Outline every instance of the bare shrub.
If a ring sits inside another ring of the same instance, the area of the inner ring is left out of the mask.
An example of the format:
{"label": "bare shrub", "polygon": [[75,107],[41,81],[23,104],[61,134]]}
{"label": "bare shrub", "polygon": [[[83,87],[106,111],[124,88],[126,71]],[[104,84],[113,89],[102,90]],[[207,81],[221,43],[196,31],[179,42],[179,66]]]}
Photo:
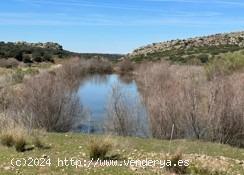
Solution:
{"label": "bare shrub", "polygon": [[147,107],[148,107],[150,123],[153,137],[170,139],[171,126],[174,125],[174,133],[173,138],[192,138],[203,139],[240,146],[243,145],[244,133],[243,125],[244,127],[244,100],[243,75],[239,73],[230,77],[217,76],[211,81],[207,81],[203,73],[193,67],[175,66],[164,63],[151,63],[146,66],[144,65],[138,70],[137,74],[140,75],[137,79]]}
{"label": "bare shrub", "polygon": [[244,134],[244,100],[243,77],[238,76],[236,80],[234,77],[215,78],[211,83],[209,87],[208,110],[208,117],[210,118],[209,127],[209,131],[208,135],[213,141],[217,141],[221,143],[243,146]]}
{"label": "bare shrub", "polygon": [[77,121],[83,118],[83,109],[78,97],[75,92],[73,92],[62,78],[48,73],[43,73],[43,74],[30,79],[25,82],[24,87],[18,98],[15,100],[15,104],[13,106],[13,111],[16,111],[16,117],[21,117],[24,124],[30,128],[44,128],[48,131],[52,131],[63,132],[69,131],[74,125]]}
{"label": "bare shrub", "polygon": [[[108,104],[107,105],[107,116],[105,126],[108,132],[123,136],[141,135],[145,136],[147,133],[147,131],[144,125],[148,124],[147,123],[146,116],[146,112],[141,104],[132,97],[125,91],[123,89],[122,85],[118,84],[111,88],[113,89],[112,90],[111,95],[110,95]],[[134,99],[134,100],[131,101],[131,99]]]}
{"label": "bare shrub", "polygon": [[184,116],[182,112],[183,107],[181,106],[181,102],[183,98],[183,95],[180,90],[181,86],[180,82],[176,79],[170,71],[168,64],[149,64],[150,66],[141,68],[140,72],[138,73],[142,78],[139,83],[142,84],[142,89],[145,100],[148,108],[149,114],[150,123],[153,137],[160,138],[170,138],[172,125],[175,125],[174,138],[180,138],[184,136],[185,132],[182,126],[184,124],[183,119]]}
{"label": "bare shrub", "polygon": [[[7,109],[10,104],[10,95],[11,97],[10,92],[11,92],[10,87],[9,87],[5,86],[7,87],[1,89],[0,87],[0,115],[1,113],[3,114],[5,113]],[[1,119],[1,114],[0,117]]]}
{"label": "bare shrub", "polygon": [[[91,73],[105,73],[111,71],[111,65],[106,59],[95,59],[87,60],[79,58],[73,58],[63,64],[63,65],[48,72],[43,72],[37,75],[31,77],[25,80],[22,85],[13,95],[11,105],[11,116],[14,120],[21,119],[21,122],[29,129],[38,128],[43,128],[48,131],[65,132],[70,131],[75,125],[79,125],[81,121],[86,115],[80,102],[79,96],[77,94],[77,88],[81,82],[81,80]],[[22,77],[21,74],[17,75]]]}
{"label": "bare shrub", "polygon": [[51,73],[54,75],[56,75],[56,77],[60,77],[60,80],[61,78],[63,82],[70,86],[70,88],[73,88],[77,86],[78,83],[79,85],[80,80],[86,73],[87,70],[86,65],[87,65],[86,60],[82,60],[79,58],[73,58],[69,60],[69,61],[64,64],[62,64],[62,67],[58,69],[54,72]]}
{"label": "bare shrub", "polygon": [[120,73],[125,74],[125,73],[129,73],[134,70],[134,66],[131,60],[125,58],[125,60],[124,58],[121,62],[120,61],[118,65]]}
{"label": "bare shrub", "polygon": [[0,59],[0,67],[10,68],[14,68],[18,67],[19,63],[19,61],[13,58],[9,58],[7,59]]}
{"label": "bare shrub", "polygon": [[93,59],[86,60],[86,68],[89,73],[111,73],[113,70],[112,65],[107,59],[99,58],[101,59],[95,58],[91,58]]}
{"label": "bare shrub", "polygon": [[200,139],[204,137],[206,130],[208,126],[207,125],[208,119],[206,115],[206,106],[205,93],[204,83],[199,80],[199,76],[193,72],[190,72],[189,77],[188,79],[183,82],[183,86],[182,93],[184,94],[183,98],[181,102],[181,105],[184,109],[182,111],[185,121],[186,125],[185,126],[186,132],[188,132],[187,136],[194,137],[198,139]]}

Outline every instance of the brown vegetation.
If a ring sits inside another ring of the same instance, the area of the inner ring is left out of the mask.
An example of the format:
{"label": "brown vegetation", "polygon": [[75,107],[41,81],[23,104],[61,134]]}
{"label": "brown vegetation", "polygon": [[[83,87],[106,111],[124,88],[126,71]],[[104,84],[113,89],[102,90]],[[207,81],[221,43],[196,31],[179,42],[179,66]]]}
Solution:
{"label": "brown vegetation", "polygon": [[244,98],[243,77],[239,74],[234,75],[231,77],[217,77],[211,82],[207,81],[201,68],[195,67],[186,67],[171,65],[164,63],[148,63],[147,66],[141,66],[138,72],[139,75],[138,80],[142,88],[142,92],[149,111],[151,128],[153,137],[170,139],[171,128],[174,124],[174,133],[173,138],[191,138],[204,139],[241,146],[244,135]]}
{"label": "brown vegetation", "polygon": [[120,62],[118,63],[119,73],[123,74],[127,74],[132,72],[134,69],[134,65],[132,61],[130,59],[126,58],[124,59]]}
{"label": "brown vegetation", "polygon": [[19,63],[19,61],[14,58],[10,58],[8,59],[0,59],[0,67],[9,68],[13,68],[18,67]]}
{"label": "brown vegetation", "polygon": [[[79,124],[81,120],[85,118],[85,114],[79,98],[77,94],[77,88],[81,82],[82,79],[88,74],[103,71],[103,73],[107,73],[111,66],[109,62],[102,60],[98,60],[94,59],[88,60],[77,58],[73,58],[60,67],[48,72],[47,71],[31,77],[27,79],[22,83],[21,88],[13,91],[12,95],[7,102],[9,103],[7,108],[5,111],[11,119],[22,124],[29,129],[44,129],[48,131],[63,132],[70,131],[74,127]],[[5,106],[5,102],[4,102],[1,106]]]}
{"label": "brown vegetation", "polygon": [[147,129],[146,131],[145,125],[147,125],[147,120],[145,112],[143,109],[142,104],[138,101],[136,101],[130,100],[134,97],[130,97],[128,93],[123,89],[122,85],[118,84],[113,87],[112,88],[111,92],[107,106],[107,116],[106,120],[105,127],[107,131],[108,132],[122,136],[132,136],[141,135],[145,136],[147,133]]}
{"label": "brown vegetation", "polygon": [[107,156],[108,156],[107,154],[112,150],[113,144],[112,140],[109,137],[105,138],[97,138],[93,137],[95,138],[90,138],[89,143],[89,149],[90,159],[95,160],[104,160],[108,158]]}

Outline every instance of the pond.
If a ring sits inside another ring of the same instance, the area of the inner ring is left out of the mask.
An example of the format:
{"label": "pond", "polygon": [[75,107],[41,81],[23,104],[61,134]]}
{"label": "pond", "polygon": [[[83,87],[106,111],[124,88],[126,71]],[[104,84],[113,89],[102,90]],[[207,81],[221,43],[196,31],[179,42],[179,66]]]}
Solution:
{"label": "pond", "polygon": [[139,101],[140,110],[141,114],[140,112],[141,117],[145,119],[146,113],[145,107],[141,102],[141,98],[136,82],[130,78],[126,77],[122,77],[116,74],[112,74],[110,75],[93,75],[82,81],[78,90],[78,94],[80,98],[82,104],[88,112],[89,116],[83,123],[83,124],[79,126],[79,131],[90,133],[95,132],[95,133],[104,131],[104,122],[106,121],[108,104],[112,94],[113,88],[118,87],[123,90],[123,94],[126,94],[128,104],[134,104]]}

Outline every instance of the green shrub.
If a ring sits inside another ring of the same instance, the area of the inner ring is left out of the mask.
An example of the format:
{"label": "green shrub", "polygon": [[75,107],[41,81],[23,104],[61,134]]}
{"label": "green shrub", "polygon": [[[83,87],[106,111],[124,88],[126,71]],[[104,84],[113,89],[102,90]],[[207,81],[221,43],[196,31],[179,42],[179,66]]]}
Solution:
{"label": "green shrub", "polygon": [[203,63],[207,63],[209,60],[209,55],[207,54],[201,54],[196,57]]}
{"label": "green shrub", "polygon": [[108,158],[106,157],[108,152],[111,151],[112,147],[112,144],[110,139],[98,138],[93,138],[92,140],[91,138],[89,145],[89,149],[90,159],[96,160],[101,159],[99,160],[104,160]]}
{"label": "green shrub", "polygon": [[14,142],[14,137],[10,134],[3,134],[1,137],[1,144],[8,147],[12,147],[13,146],[15,141]]}
{"label": "green shrub", "polygon": [[21,69],[17,69],[12,75],[12,81],[15,83],[21,83],[23,80],[25,75],[23,71]]}
{"label": "green shrub", "polygon": [[15,141],[15,145],[14,145],[17,152],[24,152],[25,151],[25,147],[27,143],[24,137],[16,137]]}
{"label": "green shrub", "polygon": [[25,54],[23,56],[23,62],[26,63],[32,63],[31,57],[29,55]]}
{"label": "green shrub", "polygon": [[35,75],[39,73],[39,70],[37,69],[31,68],[23,69],[20,68],[16,69],[14,73],[12,75],[12,81],[15,83],[21,83],[23,80],[26,74],[27,75]]}
{"label": "green shrub", "polygon": [[214,56],[216,57],[206,65],[205,68],[208,79],[211,79],[216,76],[223,75],[228,75],[234,72],[243,68],[244,68],[244,54],[243,56],[240,52],[237,52],[233,53],[229,53],[218,56]]}

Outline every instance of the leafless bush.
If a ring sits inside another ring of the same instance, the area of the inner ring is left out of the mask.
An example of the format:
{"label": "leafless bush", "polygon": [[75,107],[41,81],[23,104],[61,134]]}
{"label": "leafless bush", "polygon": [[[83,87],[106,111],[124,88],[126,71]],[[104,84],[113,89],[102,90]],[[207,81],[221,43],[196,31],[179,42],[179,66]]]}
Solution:
{"label": "leafless bush", "polygon": [[146,135],[147,131],[144,125],[146,125],[147,121],[145,117],[146,113],[141,104],[137,101],[132,102],[132,101],[128,99],[132,99],[133,97],[130,98],[128,93],[124,91],[122,86],[121,85],[117,85],[112,88],[112,90],[111,95],[109,99],[109,102],[107,106],[107,117],[106,126],[105,126],[108,131],[118,135],[124,136],[141,135]]}
{"label": "leafless bush", "polygon": [[189,138],[205,139],[222,143],[227,143],[237,145],[241,145],[240,141],[244,139],[244,107],[244,99],[243,76],[238,75],[229,77],[217,77],[212,82],[207,81],[202,72],[193,67],[172,66],[166,63],[150,63],[140,68],[137,73],[139,75],[137,79],[149,112],[152,135],[158,138],[170,138],[171,128],[174,124],[174,138]]}
{"label": "leafless bush", "polygon": [[30,79],[25,82],[23,90],[18,97],[17,97],[13,106],[13,111],[16,111],[16,117],[21,117],[24,124],[30,128],[44,128],[48,131],[65,132],[70,130],[78,120],[83,118],[83,110],[78,97],[66,83],[61,77],[48,73],[43,73],[43,74]]}
{"label": "leafless bush", "polygon": [[182,112],[182,107],[180,102],[183,96],[179,90],[181,85],[175,78],[171,73],[169,69],[169,65],[165,64],[156,65],[154,64],[149,64],[148,67],[143,67],[139,73],[142,78],[139,82],[143,84],[142,87],[143,94],[148,108],[150,119],[150,123],[153,137],[160,138],[170,138],[171,132],[171,128],[174,123],[174,127],[175,125],[174,137],[181,137],[184,135],[184,131],[182,127],[182,121],[183,117]]}
{"label": "leafless bush", "polygon": [[[9,114],[14,121],[21,121],[28,129],[39,128],[43,128],[49,131],[65,132],[70,130],[75,125],[79,125],[81,120],[85,117],[85,113],[78,96],[76,93],[77,88],[81,82],[81,80],[91,73],[106,73],[107,71],[111,71],[111,64],[107,60],[99,59],[92,59],[88,60],[80,58],[73,58],[62,65],[48,72],[44,72],[26,79],[22,84],[20,89],[16,89],[11,98],[11,104],[8,110]],[[6,104],[5,103],[0,105],[2,106]]]}
{"label": "leafless bush", "polygon": [[0,59],[0,67],[11,68],[13,68],[18,67],[19,63],[19,61],[17,61],[17,60],[13,58],[8,58],[10,59]]}
{"label": "leafless bush", "polygon": [[124,74],[129,73],[134,70],[134,66],[131,60],[127,59],[123,59],[121,62],[120,61],[118,65],[120,73]]}
{"label": "leafless bush", "polygon": [[183,95],[183,98],[181,102],[181,106],[185,108],[182,111],[185,120],[186,126],[185,125],[186,133],[188,130],[188,136],[192,137],[193,136],[198,139],[202,138],[205,134],[207,127],[208,118],[206,115],[206,108],[205,95],[206,89],[204,83],[199,80],[199,76],[195,73],[194,72],[190,72],[188,79],[182,82],[183,83],[183,87],[182,91]]}
{"label": "leafless bush", "polygon": [[208,110],[208,117],[210,118],[208,135],[213,141],[217,141],[221,143],[226,143],[230,144],[243,146],[244,134],[244,101],[243,76],[218,78],[211,82],[209,87]]}
{"label": "leafless bush", "polygon": [[112,71],[112,65],[108,60],[101,58],[99,59],[95,58],[91,58],[93,59],[86,60],[86,67],[88,72],[91,73],[111,73]]}

